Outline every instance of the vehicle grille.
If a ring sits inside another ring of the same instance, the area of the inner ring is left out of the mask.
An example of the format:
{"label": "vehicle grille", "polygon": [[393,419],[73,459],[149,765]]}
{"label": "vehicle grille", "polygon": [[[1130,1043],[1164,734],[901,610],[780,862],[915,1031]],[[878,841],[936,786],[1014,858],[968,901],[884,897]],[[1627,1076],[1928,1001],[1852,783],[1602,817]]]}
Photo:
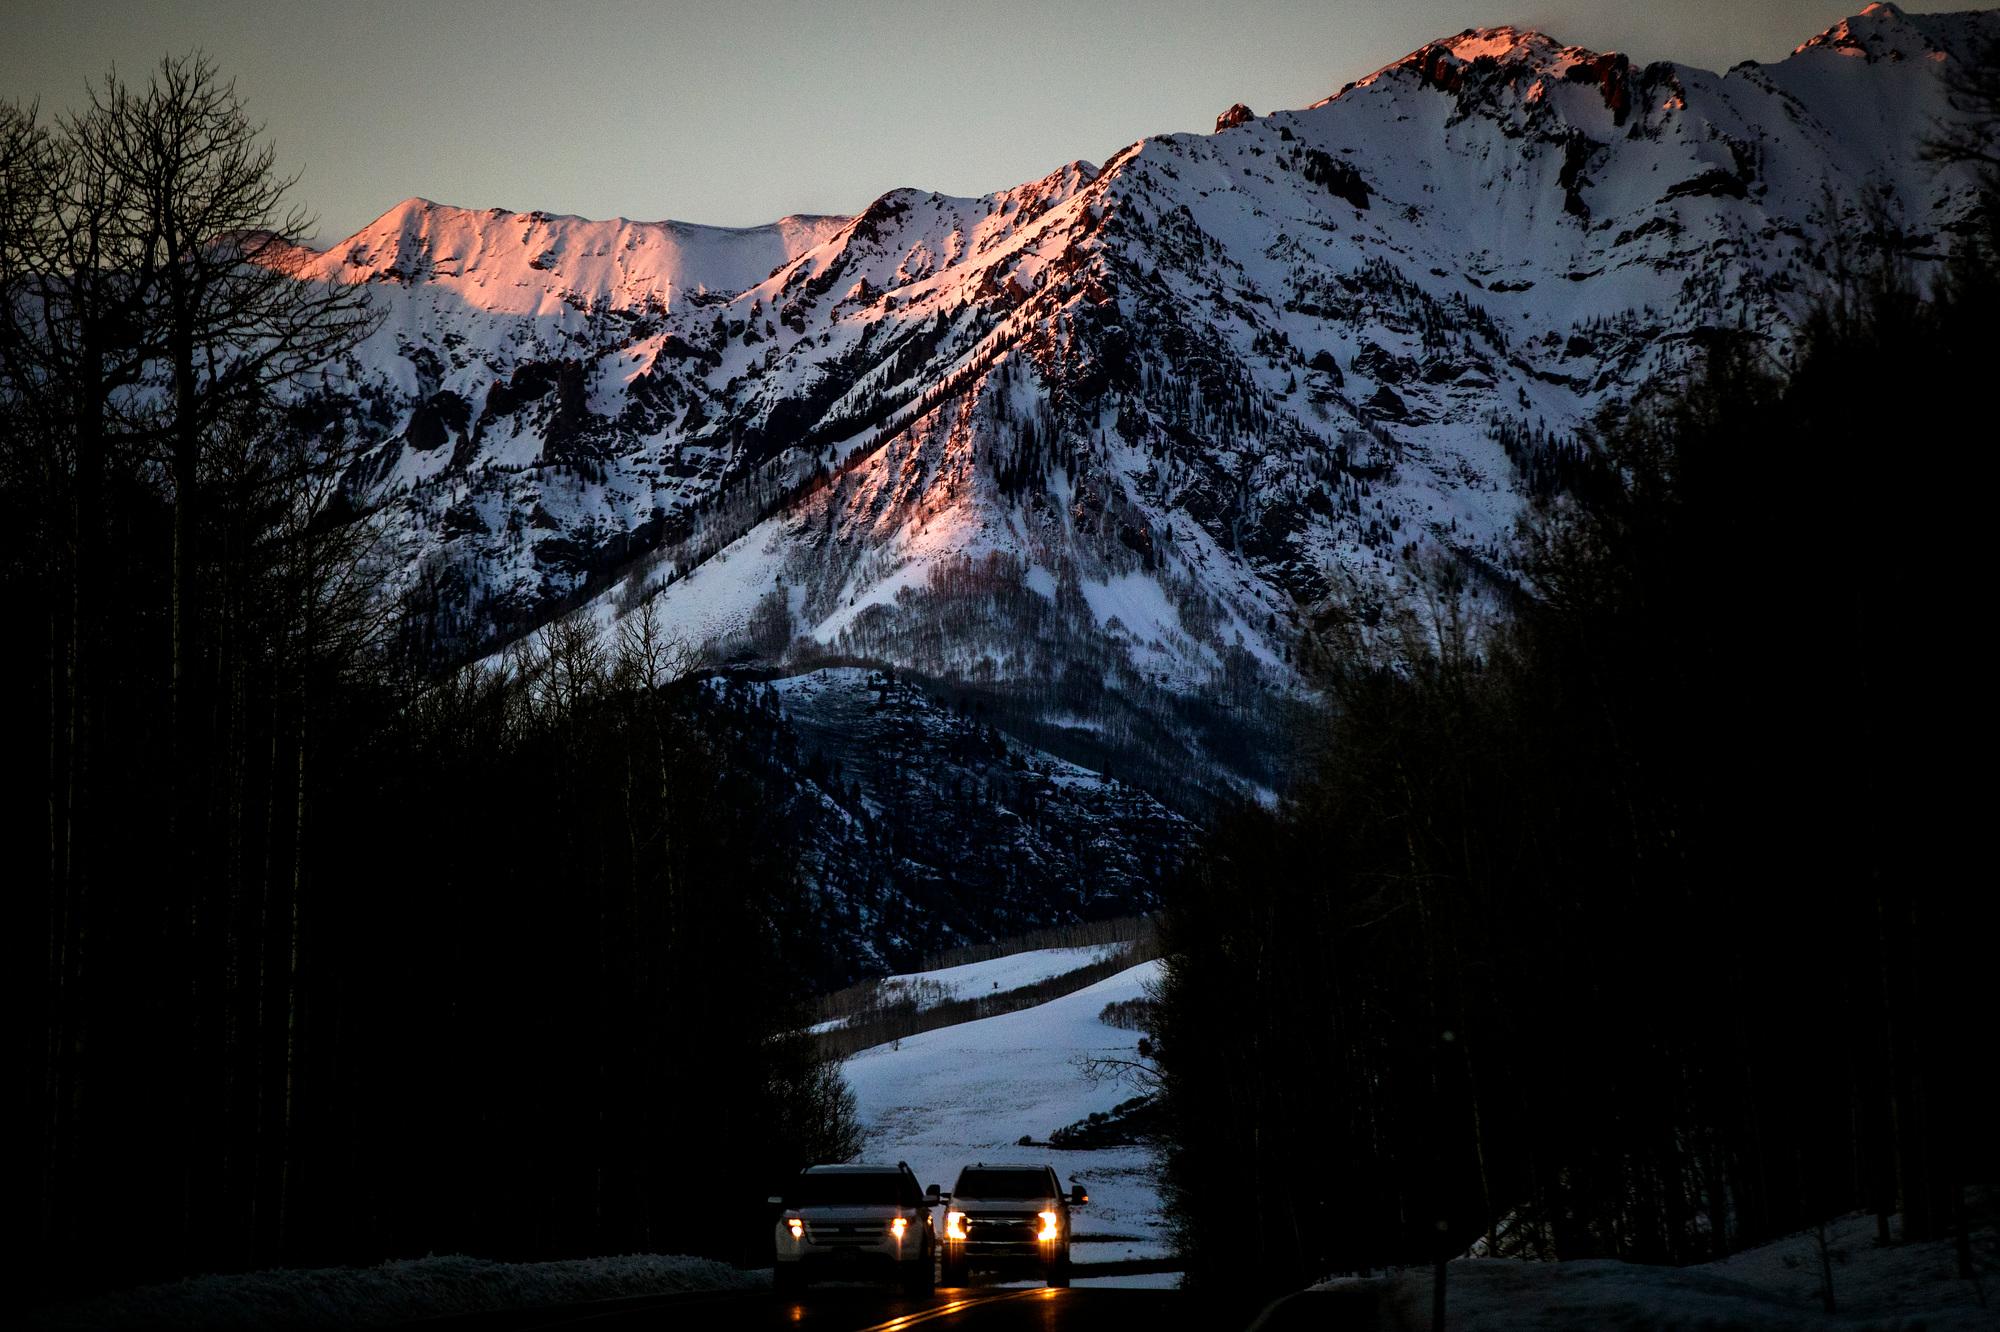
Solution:
{"label": "vehicle grille", "polygon": [[966,1222],[968,1241],[978,1243],[1034,1243],[1040,1226],[1039,1218],[1029,1215],[1003,1213],[993,1214],[970,1213]]}
{"label": "vehicle grille", "polygon": [[874,1245],[882,1241],[889,1233],[886,1221],[853,1221],[849,1222],[807,1222],[807,1235],[809,1242],[815,1245],[836,1246]]}

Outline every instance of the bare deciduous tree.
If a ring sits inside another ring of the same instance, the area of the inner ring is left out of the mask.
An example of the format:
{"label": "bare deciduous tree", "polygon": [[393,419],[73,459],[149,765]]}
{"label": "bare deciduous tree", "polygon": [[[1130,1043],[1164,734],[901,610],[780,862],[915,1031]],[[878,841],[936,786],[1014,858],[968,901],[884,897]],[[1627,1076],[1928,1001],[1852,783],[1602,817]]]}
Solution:
{"label": "bare deciduous tree", "polygon": [[212,433],[233,409],[319,370],[354,346],[373,327],[364,292],[341,283],[303,280],[312,218],[290,199],[297,177],[278,173],[275,154],[234,88],[208,57],[196,54],[162,59],[143,90],[132,89],[112,74],[92,91],[90,108],[70,126],[69,138],[81,172],[119,184],[118,235],[129,238],[131,278],[145,301],[145,350],[163,392],[153,399],[154,437],[174,490],[171,639],[176,725],[192,675],[200,608],[195,551],[201,519],[204,449]]}
{"label": "bare deciduous tree", "polygon": [[1948,63],[1943,74],[1948,100],[1958,117],[1940,121],[1925,147],[1925,155],[1935,161],[1972,164],[1990,184],[2000,175],[2000,41],[1984,46],[1972,61]]}

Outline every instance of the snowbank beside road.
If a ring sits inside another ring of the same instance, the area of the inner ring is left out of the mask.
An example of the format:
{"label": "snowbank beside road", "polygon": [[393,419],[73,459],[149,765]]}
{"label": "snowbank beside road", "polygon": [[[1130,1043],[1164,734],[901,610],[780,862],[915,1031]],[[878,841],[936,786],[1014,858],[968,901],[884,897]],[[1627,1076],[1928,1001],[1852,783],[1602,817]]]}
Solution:
{"label": "snowbank beside road", "polygon": [[48,1307],[29,1314],[23,1325],[31,1329],[201,1328],[206,1329],[333,1328],[394,1325],[429,1317],[632,1296],[757,1287],[768,1284],[768,1274],[744,1272],[712,1260],[680,1256],[641,1255],[535,1263],[499,1263],[455,1255],[385,1263],[377,1267],[287,1270],[201,1277],[101,1296],[76,1304]]}
{"label": "snowbank beside road", "polygon": [[[1822,1311],[1820,1255],[1813,1234],[1798,1234],[1720,1261],[1680,1269],[1609,1261],[1535,1262],[1468,1258],[1448,1267],[1448,1322],[1455,1332],[1520,1332],[1553,1329],[1643,1328],[1660,1332],[1720,1328],[1770,1329],[1774,1332],[1833,1332],[1837,1329],[1880,1329],[1884,1332],[1989,1332],[2000,1321],[1999,1242],[1990,1224],[1974,1235],[1976,1266],[1987,1288],[1984,1307],[1975,1284],[1959,1279],[1950,1241],[1877,1247],[1872,1216],[1849,1216],[1829,1225],[1827,1232],[1836,1314]],[[1332,1281],[1319,1289],[1387,1284],[1387,1306],[1400,1316],[1400,1326],[1429,1327],[1430,1275],[1426,1269],[1377,1282]]]}

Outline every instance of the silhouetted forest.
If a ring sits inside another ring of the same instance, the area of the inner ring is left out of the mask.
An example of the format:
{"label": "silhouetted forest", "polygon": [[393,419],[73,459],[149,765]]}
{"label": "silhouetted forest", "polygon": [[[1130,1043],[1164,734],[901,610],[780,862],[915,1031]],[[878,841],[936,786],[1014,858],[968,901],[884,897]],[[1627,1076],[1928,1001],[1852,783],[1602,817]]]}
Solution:
{"label": "silhouetted forest", "polygon": [[294,244],[307,228],[229,84],[196,57],[163,62],[142,87],[106,79],[82,113],[53,120],[0,104],[0,593],[15,625],[1,669],[9,699],[6,970],[21,983],[8,1010],[9,1102],[20,1115],[4,1155],[16,1297],[183,1273],[461,1251],[507,1258],[652,1250],[738,1256],[760,1241],[765,1180],[854,1150],[852,1105],[832,1066],[796,1031],[807,985],[787,964],[804,925],[795,847],[765,821],[761,772],[720,700],[688,680],[687,657],[639,615],[616,645],[558,624],[501,671],[435,671],[439,624],[382,598],[370,523],[346,521],[335,496],[353,447],[293,388],[371,327],[361,292],[294,280]]}
{"label": "silhouetted forest", "polygon": [[1990,911],[1973,839],[1982,739],[1977,726],[1971,554],[1977,534],[1999,287],[1989,235],[1924,294],[1888,259],[1859,264],[1806,326],[1789,368],[1756,336],[1715,336],[1695,381],[1606,420],[1521,532],[1522,587],[1473,582],[1462,566],[1411,561],[1393,587],[1355,588],[1317,630],[1330,704],[1314,740],[1315,772],[1283,807],[1228,815],[1168,899],[1166,981],[1155,1021],[1169,1198],[1195,1280],[1271,1287],[1461,1252],[1699,1262],[1853,1209],[1876,1212],[1883,1237],[1963,1237],[1966,1185],[1992,1183]]}

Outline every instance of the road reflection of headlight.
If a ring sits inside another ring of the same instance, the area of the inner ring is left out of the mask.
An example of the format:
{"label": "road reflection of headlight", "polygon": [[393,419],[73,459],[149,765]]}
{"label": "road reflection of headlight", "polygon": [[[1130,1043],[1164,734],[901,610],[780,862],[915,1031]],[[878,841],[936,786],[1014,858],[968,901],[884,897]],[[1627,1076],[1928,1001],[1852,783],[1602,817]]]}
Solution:
{"label": "road reflection of headlight", "polygon": [[1037,1236],[1039,1241],[1051,1241],[1059,1238],[1058,1224],[1059,1216],[1057,1212],[1051,1211],[1043,1211],[1037,1214],[1042,1222],[1042,1227]]}
{"label": "road reflection of headlight", "polygon": [[968,1237],[965,1226],[966,1214],[959,1211],[948,1211],[946,1218],[946,1239],[963,1241]]}

